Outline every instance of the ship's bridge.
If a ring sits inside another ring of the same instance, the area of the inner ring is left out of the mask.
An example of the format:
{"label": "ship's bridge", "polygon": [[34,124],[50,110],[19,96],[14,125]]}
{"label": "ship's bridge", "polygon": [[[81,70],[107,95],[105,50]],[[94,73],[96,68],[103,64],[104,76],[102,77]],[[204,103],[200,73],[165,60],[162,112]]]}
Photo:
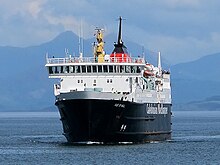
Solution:
{"label": "ship's bridge", "polygon": [[104,60],[102,61],[104,62],[97,62],[96,58],[88,57],[81,58],[79,57],[57,58],[47,58],[47,62],[46,66],[48,69],[48,71],[50,78],[59,78],[65,76],[75,76],[79,75],[81,76],[91,74],[89,75],[100,74],[133,74],[135,77],[135,74],[140,74],[142,69],[145,65],[145,61],[144,58],[137,58],[111,57],[107,55],[106,55]]}

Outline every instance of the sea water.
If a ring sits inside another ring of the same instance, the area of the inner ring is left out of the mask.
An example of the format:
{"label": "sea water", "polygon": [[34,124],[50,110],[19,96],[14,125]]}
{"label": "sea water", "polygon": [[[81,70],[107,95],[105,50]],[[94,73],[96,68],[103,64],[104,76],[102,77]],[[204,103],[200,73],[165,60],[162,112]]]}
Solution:
{"label": "sea water", "polygon": [[122,165],[135,164],[139,165],[152,164],[212,164],[220,164],[220,112],[218,111],[207,112],[189,111],[174,111],[172,119],[172,140],[165,142],[155,142],[143,144],[131,144],[109,145],[90,144],[88,145],[72,145],[66,142],[66,140],[62,134],[62,126],[57,112],[0,112],[0,164],[68,164],[84,165],[85,164],[118,164]]}

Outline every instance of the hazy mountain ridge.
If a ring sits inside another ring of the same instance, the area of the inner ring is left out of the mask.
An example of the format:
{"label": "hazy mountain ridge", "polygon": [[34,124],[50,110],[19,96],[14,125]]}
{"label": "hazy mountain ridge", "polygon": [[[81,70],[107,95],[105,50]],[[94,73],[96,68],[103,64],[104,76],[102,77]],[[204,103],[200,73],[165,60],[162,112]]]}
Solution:
{"label": "hazy mountain ridge", "polygon": [[[180,105],[184,108],[176,108],[179,109],[184,109],[197,110],[219,110],[219,106],[220,106],[219,102],[213,101],[213,98],[217,98],[220,94],[220,52],[215,54],[208,55],[196,60],[191,62],[178,64],[171,67],[172,85],[172,89],[173,93],[172,97],[175,105],[176,104]],[[208,100],[206,99],[211,99],[212,101]]]}
{"label": "hazy mountain ridge", "polygon": [[[47,52],[51,58],[52,56],[59,57],[65,57],[65,53],[64,50],[67,49],[72,56],[78,56],[78,41],[79,39],[77,35],[70,31],[66,32],[62,33],[49,42],[44,43],[37,46],[32,46],[23,48],[6,46],[0,46],[0,53],[1,57],[0,64],[1,75],[0,79],[1,83],[0,90],[1,90],[0,101],[0,110],[17,110],[21,111],[26,110],[37,110],[49,107],[54,104],[53,85],[56,80],[48,79],[48,75],[47,71],[45,67],[46,59]],[[96,40],[94,39],[83,40],[84,50],[84,56],[92,56],[92,43]],[[106,42],[105,47],[107,53],[111,53],[114,47],[111,39],[115,38],[111,36],[106,36]],[[132,49],[133,54],[139,55],[141,52],[141,46],[129,41],[125,41],[125,45],[133,45],[135,49]],[[156,57],[150,57],[149,60],[156,62]]]}
{"label": "hazy mountain ridge", "polygon": [[[46,54],[47,52],[51,58],[52,56],[59,57],[65,57],[64,48],[68,49],[70,54],[74,56],[78,55],[78,36],[68,30],[67,32],[62,33],[52,40],[37,46],[33,46],[24,48],[10,47],[0,46],[0,53],[1,57],[0,66],[0,70],[2,71],[0,79],[1,81],[0,110],[37,110],[48,109],[54,104],[53,85],[56,80],[48,79],[47,71],[45,67],[46,59]],[[215,54],[213,55],[209,55],[195,61],[187,63],[178,64],[171,67],[172,91],[173,104],[186,103],[197,100],[206,100],[204,99],[215,95],[219,95],[220,88],[219,84],[220,78],[219,74],[220,66],[220,54]],[[132,56],[141,55],[143,47],[136,43],[124,40],[124,42]],[[113,42],[117,41],[116,34],[105,37],[105,49],[108,54],[114,49]],[[95,40],[95,38],[83,40],[84,50],[84,56],[92,56],[92,44]],[[156,65],[157,61],[157,56],[145,49],[147,61]],[[165,66],[164,61],[167,61],[162,58],[162,65]]]}
{"label": "hazy mountain ridge", "polygon": [[171,67],[171,70],[173,70],[172,75],[176,79],[187,79],[202,80],[206,79],[212,81],[220,81],[220,53],[215,53],[217,54],[213,54],[205,56],[197,60],[191,62],[178,64]]}
{"label": "hazy mountain ridge", "polygon": [[174,105],[174,109],[177,110],[187,110],[192,111],[190,110],[199,111],[220,111],[220,95],[218,96],[213,96],[200,101],[193,101],[186,104],[178,104]]}

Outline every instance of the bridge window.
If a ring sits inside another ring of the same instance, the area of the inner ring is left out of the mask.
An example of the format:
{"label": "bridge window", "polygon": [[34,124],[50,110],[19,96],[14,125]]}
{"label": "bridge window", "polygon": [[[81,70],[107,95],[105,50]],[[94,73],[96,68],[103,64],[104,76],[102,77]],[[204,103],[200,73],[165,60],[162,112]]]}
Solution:
{"label": "bridge window", "polygon": [[111,64],[109,67],[109,73],[113,73],[113,66]]}
{"label": "bridge window", "polygon": [[103,65],[103,70],[105,73],[108,72],[108,66],[107,65]]}
{"label": "bridge window", "polygon": [[131,73],[131,71],[130,66],[125,66],[125,72],[127,73]]}
{"label": "bridge window", "polygon": [[60,66],[60,73],[64,73],[63,66]]}
{"label": "bridge window", "polygon": [[141,71],[140,67],[138,65],[137,67],[137,73],[140,73]]}
{"label": "bridge window", "polygon": [[86,73],[86,66],[82,65],[84,66],[80,66],[82,67],[82,73]]}
{"label": "bridge window", "polygon": [[120,66],[120,73],[124,73],[124,70],[125,72],[124,66]]}
{"label": "bridge window", "polygon": [[102,65],[98,65],[98,72],[101,73],[102,73]]}
{"label": "bridge window", "polygon": [[81,73],[81,67],[80,66],[76,66],[76,73]]}
{"label": "bridge window", "polygon": [[75,66],[71,66],[69,67],[70,73],[75,73]]}
{"label": "bridge window", "polygon": [[63,66],[58,66],[58,70],[57,68],[58,72],[59,73],[63,73]]}
{"label": "bridge window", "polygon": [[69,73],[69,66],[64,66],[64,73]]}
{"label": "bridge window", "polygon": [[131,66],[131,73],[135,73],[135,66]]}
{"label": "bridge window", "polygon": [[53,74],[53,70],[52,67],[47,68],[49,69],[49,74]]}
{"label": "bridge window", "polygon": [[91,66],[87,66],[87,73],[91,73]]}
{"label": "bridge window", "polygon": [[92,67],[93,71],[93,73],[97,73],[97,66],[93,65]]}
{"label": "bridge window", "polygon": [[57,67],[55,67],[55,73],[58,73]]}
{"label": "bridge window", "polygon": [[[55,74],[78,73],[114,73],[141,73],[142,66],[132,66],[126,65],[128,66],[122,65],[91,65],[93,66],[85,65],[81,65],[83,66],[77,65],[75,66],[73,65],[69,66],[49,66],[48,69],[49,74]],[[169,81],[168,79],[167,81]]]}
{"label": "bridge window", "polygon": [[119,66],[114,66],[115,72],[116,73],[120,73],[120,69]]}

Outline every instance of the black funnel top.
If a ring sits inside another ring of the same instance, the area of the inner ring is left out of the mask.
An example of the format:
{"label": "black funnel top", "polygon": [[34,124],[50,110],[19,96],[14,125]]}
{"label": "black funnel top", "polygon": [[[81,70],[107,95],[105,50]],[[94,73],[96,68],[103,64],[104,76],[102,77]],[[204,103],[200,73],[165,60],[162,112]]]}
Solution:
{"label": "black funnel top", "polygon": [[122,18],[120,15],[119,20],[119,29],[118,36],[118,40],[116,44],[114,44],[115,47],[112,53],[117,53],[128,54],[126,46],[123,44],[122,37]]}

